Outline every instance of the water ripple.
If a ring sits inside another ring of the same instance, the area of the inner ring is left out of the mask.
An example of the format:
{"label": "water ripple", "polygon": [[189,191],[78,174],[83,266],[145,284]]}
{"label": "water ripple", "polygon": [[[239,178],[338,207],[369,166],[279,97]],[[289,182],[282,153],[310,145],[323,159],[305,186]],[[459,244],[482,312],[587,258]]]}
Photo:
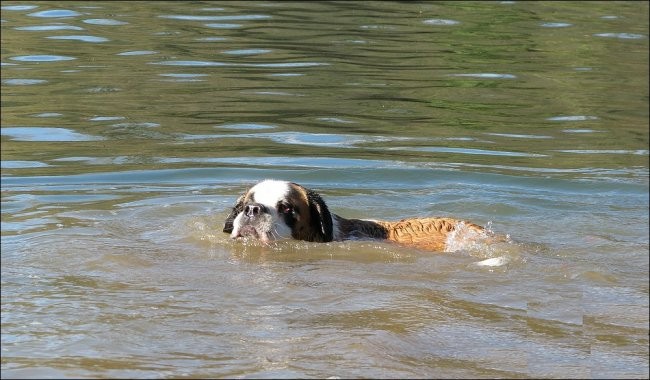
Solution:
{"label": "water ripple", "polygon": [[150,64],[176,66],[201,66],[205,67],[220,66],[258,67],[273,68],[288,68],[307,67],[324,66],[329,65],[328,63],[316,62],[297,62],[263,63],[241,63],[237,64],[221,62],[209,61],[179,60],[170,61],[150,62]]}
{"label": "water ripple", "polygon": [[45,113],[41,113],[33,115],[31,116],[38,117],[58,117],[63,116],[63,114],[55,112],[43,112]]}
{"label": "water ripple", "polygon": [[208,23],[210,24],[205,24],[205,26],[210,28],[225,29],[234,29],[242,27],[242,25],[240,24],[226,23]]}
{"label": "water ripple", "polygon": [[593,36],[610,38],[627,39],[643,39],[647,37],[645,36],[640,34],[626,33],[598,33]]}
{"label": "water ripple", "polygon": [[119,53],[115,55],[122,56],[129,56],[148,55],[156,54],[160,53],[158,51],[142,50],[139,50],[135,51],[127,51],[120,53]]}
{"label": "water ripple", "polygon": [[157,75],[167,78],[171,78],[166,81],[181,82],[198,82],[205,80],[199,78],[204,77],[210,76],[207,74],[181,73],[167,73],[165,74],[159,74]]}
{"label": "water ripple", "polygon": [[302,76],[306,74],[301,73],[272,73],[267,75],[270,75],[268,76],[285,77],[289,77]]}
{"label": "water ripple", "polygon": [[158,127],[161,125],[159,123],[149,122],[134,122],[132,123],[122,123],[114,124],[111,126],[118,128],[123,128],[127,129],[136,128],[153,128]]}
{"label": "water ripple", "polygon": [[0,129],[0,134],[8,136],[15,141],[51,142],[56,141],[91,141],[102,140],[102,137],[83,134],[75,132],[69,129],[62,128],[42,127],[10,127]]}
{"label": "water ripple", "polygon": [[388,149],[393,150],[408,150],[429,152],[438,153],[451,153],[473,155],[505,156],[516,157],[547,157],[547,155],[541,154],[517,152],[479,149],[463,148],[439,147],[394,147]]}
{"label": "water ripple", "polygon": [[627,150],[621,149],[617,150],[607,149],[600,150],[588,149],[582,150],[554,150],[557,152],[569,153],[584,154],[617,154],[640,155],[648,155],[650,151],[646,150]]}
{"label": "water ripple", "polygon": [[8,6],[4,6],[0,7],[0,9],[5,10],[14,11],[18,11],[29,10],[37,8],[39,6],[33,5],[6,5]]}
{"label": "water ripple", "polygon": [[108,39],[103,37],[99,37],[87,35],[66,35],[62,36],[51,36],[45,37],[49,39],[66,40],[73,40],[86,42],[97,43],[106,42],[111,40]]}
{"label": "water ripple", "polygon": [[443,26],[450,25],[455,25],[460,24],[460,22],[455,20],[445,19],[428,19],[423,21],[424,24],[431,25],[439,25]]}
{"label": "water ripple", "polygon": [[539,26],[543,27],[548,28],[563,28],[573,26],[573,24],[562,22],[545,22],[547,23],[543,23]]}
{"label": "water ripple", "polygon": [[352,123],[356,123],[353,121],[344,119],[336,117],[319,117],[321,118],[317,118],[317,120],[321,121],[339,123],[345,124]]}
{"label": "water ripple", "polygon": [[179,66],[202,66],[206,67],[215,66],[229,66],[228,63],[209,61],[204,61],[182,60],[176,60],[172,61],[151,62],[150,64],[160,65]]}
{"label": "water ripple", "polygon": [[125,119],[125,117],[119,116],[97,116],[90,118],[89,121],[108,121],[121,120]]}
{"label": "water ripple", "polygon": [[217,126],[215,127],[223,129],[242,130],[256,130],[271,129],[275,129],[276,127],[272,125],[253,123],[239,123],[235,124],[229,124]]}
{"label": "water ripple", "polygon": [[517,134],[497,133],[496,133],[485,133],[488,135],[504,137],[518,138],[527,139],[551,139],[552,137],[553,136],[541,135]]}
{"label": "water ripple", "polygon": [[592,120],[596,120],[599,118],[595,116],[581,115],[571,115],[569,116],[556,116],[547,118],[546,120],[551,121],[581,121]]}
{"label": "water ripple", "polygon": [[12,57],[9,59],[24,62],[48,62],[61,61],[72,60],[77,59],[74,57],[54,55],[28,55],[26,56],[20,56]]}
{"label": "water ripple", "polygon": [[65,30],[78,30],[76,31],[84,30],[83,28],[76,26],[64,24],[52,24],[50,25],[37,25],[31,26],[15,27],[14,29],[18,30],[31,31],[44,31]]}
{"label": "water ripple", "polygon": [[157,16],[161,18],[181,20],[200,21],[232,21],[255,20],[268,19],[272,17],[268,15],[258,14],[253,14],[249,15],[241,15],[219,16],[205,16],[183,15],[163,15]]}
{"label": "water ripple", "polygon": [[28,168],[32,168],[49,167],[49,164],[37,161],[0,161],[0,168],[5,169],[13,169]]}
{"label": "water ripple", "polygon": [[517,79],[516,75],[510,74],[487,73],[469,73],[465,74],[450,74],[447,76],[460,77],[467,77],[485,79]]}
{"label": "water ripple", "polygon": [[270,157],[233,157],[211,158],[190,158],[164,157],[158,158],[158,161],[165,164],[178,163],[220,163],[253,166],[261,166],[266,167],[270,166],[283,167],[296,167],[349,169],[356,168],[378,168],[401,167],[405,165],[393,161],[385,160],[377,160],[346,158],[328,157]]}
{"label": "water ripple", "polygon": [[28,16],[47,18],[53,18],[74,17],[82,14],[75,11],[63,9],[55,9],[53,10],[48,10],[36,12],[28,14]]}
{"label": "water ripple", "polygon": [[219,42],[228,40],[228,38],[224,37],[201,37],[203,38],[199,38],[195,39],[198,41],[205,42]]}
{"label": "water ripple", "polygon": [[328,66],[330,63],[316,62],[283,62],[279,63],[270,63],[248,64],[242,64],[242,66],[251,67],[257,67],[278,68],[288,68],[305,67],[324,66]]}
{"label": "water ripple", "polygon": [[159,74],[159,76],[169,77],[176,78],[189,78],[204,77],[209,75],[207,74],[203,74],[183,73],[167,73],[165,74]]}
{"label": "water ripple", "polygon": [[47,83],[47,80],[35,79],[5,79],[1,82],[6,85],[33,85],[38,84]]}
{"label": "water ripple", "polygon": [[86,19],[81,21],[88,24],[99,25],[110,26],[114,26],[127,25],[128,23],[129,22],[118,21],[120,20],[108,19]]}
{"label": "water ripple", "polygon": [[273,50],[267,49],[240,49],[236,50],[231,50],[223,51],[224,54],[237,55],[250,55],[265,54],[270,52]]}
{"label": "water ripple", "polygon": [[182,134],[179,136],[186,140],[214,139],[229,138],[255,138],[268,139],[280,144],[290,144],[325,147],[354,148],[359,144],[368,143],[398,141],[410,140],[409,138],[401,137],[372,136],[366,135],[331,134],[323,133],[307,133],[288,131],[286,132],[264,133],[236,134],[229,135],[227,134],[212,134],[198,135]]}
{"label": "water ripple", "polygon": [[565,133],[597,133],[602,132],[597,130],[591,129],[565,129],[561,131]]}

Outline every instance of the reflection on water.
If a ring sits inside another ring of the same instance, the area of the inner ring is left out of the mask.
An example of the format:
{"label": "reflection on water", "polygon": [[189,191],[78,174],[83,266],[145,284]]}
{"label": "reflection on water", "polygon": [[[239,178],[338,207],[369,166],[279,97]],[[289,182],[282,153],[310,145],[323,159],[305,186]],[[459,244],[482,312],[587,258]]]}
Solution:
{"label": "reflection on water", "polygon": [[10,136],[11,140],[20,141],[44,142],[51,141],[82,141],[101,140],[101,137],[91,136],[80,134],[64,128],[22,127],[4,127],[1,131],[1,135]]}
{"label": "reflection on water", "polygon": [[50,55],[31,55],[29,56],[16,56],[9,58],[16,61],[33,62],[43,62],[60,61],[73,60],[77,58],[73,57],[66,56]]}
{"label": "reflection on water", "polygon": [[[128,2],[2,2],[2,377],[509,377],[648,378],[648,3],[642,2],[567,3],[507,2],[402,3],[398,2],[149,2],[136,6]],[[507,243],[466,245],[453,254],[428,253],[377,241],[350,241],[321,244],[291,241],[269,245],[231,240],[220,230],[236,197],[255,182],[267,178],[291,180],[319,191],[333,212],[348,217],[396,220],[409,216],[450,216],[470,220],[511,238]]]}

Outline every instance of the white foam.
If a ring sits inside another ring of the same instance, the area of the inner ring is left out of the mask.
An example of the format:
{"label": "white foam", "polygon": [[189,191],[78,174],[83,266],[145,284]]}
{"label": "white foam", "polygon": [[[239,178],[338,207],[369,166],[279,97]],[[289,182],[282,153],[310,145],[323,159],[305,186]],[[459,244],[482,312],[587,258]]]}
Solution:
{"label": "white foam", "polygon": [[459,221],[452,232],[447,236],[445,252],[454,252],[462,250],[465,250],[476,247],[478,245],[483,245],[486,239],[489,237],[487,232],[483,231],[478,231],[473,228],[468,228],[464,221]]}
{"label": "white foam", "polygon": [[486,266],[493,267],[502,266],[506,264],[510,261],[510,259],[504,256],[500,256],[502,257],[495,257],[473,263],[478,266]]}

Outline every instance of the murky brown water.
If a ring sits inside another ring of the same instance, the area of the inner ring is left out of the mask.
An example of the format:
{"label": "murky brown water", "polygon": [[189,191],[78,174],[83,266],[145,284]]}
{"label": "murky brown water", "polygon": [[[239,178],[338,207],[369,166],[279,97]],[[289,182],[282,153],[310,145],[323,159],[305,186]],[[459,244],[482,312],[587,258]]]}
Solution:
{"label": "murky brown water", "polygon": [[[648,2],[420,2],[30,2],[2,1],[2,377],[272,377],[483,378],[487,377],[648,378]],[[264,178],[288,179],[318,190],[335,213],[349,217],[396,219],[408,216],[452,216],[471,220],[512,237],[513,243],[469,248],[453,254],[428,253],[380,242],[282,243],[269,247],[232,241],[220,230],[231,205],[244,188]],[[491,257],[505,264],[491,267],[476,264]]]}

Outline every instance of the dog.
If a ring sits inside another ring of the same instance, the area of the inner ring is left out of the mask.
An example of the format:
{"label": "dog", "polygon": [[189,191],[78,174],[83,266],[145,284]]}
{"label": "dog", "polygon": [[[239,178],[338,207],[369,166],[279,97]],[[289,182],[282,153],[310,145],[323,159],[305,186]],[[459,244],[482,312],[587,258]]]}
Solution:
{"label": "dog", "polygon": [[331,213],[320,195],[314,191],[292,182],[275,180],[265,180],[255,185],[238,198],[232,210],[226,218],[223,232],[229,233],[231,238],[253,238],[265,243],[286,239],[293,239],[314,242],[323,242],[372,239],[385,240],[423,250],[441,252],[458,250],[458,239],[490,238],[492,234],[479,225],[466,221],[443,217],[419,218],[409,218],[394,222],[374,220],[350,219]]}

